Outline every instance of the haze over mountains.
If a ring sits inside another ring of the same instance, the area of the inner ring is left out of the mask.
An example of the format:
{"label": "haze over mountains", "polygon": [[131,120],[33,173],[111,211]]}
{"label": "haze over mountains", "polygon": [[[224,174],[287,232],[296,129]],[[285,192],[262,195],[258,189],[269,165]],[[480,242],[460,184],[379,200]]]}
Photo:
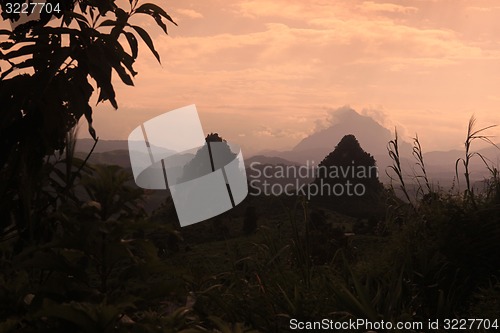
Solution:
{"label": "haze over mountains", "polygon": [[[356,137],[363,149],[373,155],[380,166],[388,164],[389,158],[387,152],[387,144],[393,137],[391,131],[379,124],[372,117],[361,115],[354,110],[348,107],[339,108],[333,115],[336,121],[328,127],[318,131],[303,139],[290,151],[267,151],[262,154],[280,157],[298,163],[304,163],[307,161],[317,163],[321,162],[325,156],[330,153],[345,135],[352,134]],[[408,157],[411,153],[412,148],[410,144],[400,140],[400,148],[404,156]]]}
{"label": "haze over mountains", "polygon": [[[389,141],[394,139],[394,134],[388,129],[382,126],[371,117],[360,114],[348,107],[344,107],[337,110],[334,114],[335,122],[328,127],[320,130],[303,139],[292,149],[288,151],[265,151],[260,155],[279,157],[294,163],[304,164],[308,162],[317,164],[322,161],[324,157],[333,150],[342,137],[348,134],[353,134],[358,140],[362,148],[374,157],[379,168],[379,177],[384,182],[388,182],[389,178],[384,171],[393,163],[388,154],[387,147]],[[423,152],[427,172],[432,181],[438,182],[442,185],[450,185],[455,175],[455,166],[457,159],[464,157],[465,152],[461,150],[453,150],[449,151],[441,151]],[[413,170],[417,169],[415,159],[412,155],[413,145],[399,138],[398,142],[402,165],[408,176],[412,178]],[[489,172],[481,159],[477,156],[471,162],[470,167],[472,171],[471,178],[477,181],[489,176]],[[494,146],[476,150],[496,167],[500,164],[500,150]]]}
{"label": "haze over mountains", "polygon": [[[379,168],[379,175],[382,181],[387,182],[389,179],[385,173],[386,168],[393,163],[387,152],[387,143],[393,139],[393,133],[370,117],[360,114],[348,107],[344,107],[337,110],[334,114],[335,122],[328,127],[320,130],[303,139],[292,149],[288,151],[282,151],[268,150],[252,156],[246,156],[243,151],[247,167],[253,162],[264,164],[313,164],[318,165],[334,148],[344,135],[353,134],[358,140],[362,148],[374,157]],[[451,184],[455,175],[455,164],[458,158],[464,157],[464,151],[453,150],[444,152],[424,152],[424,159],[428,174],[433,181],[439,182],[443,185]],[[98,143],[90,161],[96,163],[115,164],[125,167],[130,167],[130,161],[128,155],[128,145],[126,140],[103,140]],[[416,167],[415,160],[411,154],[413,145],[399,138],[399,148],[404,169],[410,177]],[[479,157],[472,160],[470,167],[472,171],[471,176],[473,180],[481,180],[488,176],[488,171]],[[476,150],[489,160],[494,166],[498,166],[500,158],[499,150],[493,146]],[[77,144],[77,150],[81,156],[92,148],[93,141],[89,139],[80,139]]]}

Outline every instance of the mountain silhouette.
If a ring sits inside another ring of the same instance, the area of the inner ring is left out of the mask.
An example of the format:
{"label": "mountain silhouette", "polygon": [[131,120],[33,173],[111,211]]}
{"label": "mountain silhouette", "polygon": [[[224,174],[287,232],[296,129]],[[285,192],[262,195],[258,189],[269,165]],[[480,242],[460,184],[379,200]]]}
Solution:
{"label": "mountain silhouette", "polygon": [[[319,165],[319,168],[327,172],[319,172],[316,179],[316,183],[325,182],[332,184],[343,184],[347,181],[356,184],[361,184],[370,192],[377,192],[382,190],[382,186],[378,179],[378,173],[375,167],[375,160],[371,154],[365,152],[354,135],[350,134],[342,138],[333,151],[326,156]],[[334,173],[332,178],[332,172],[340,168],[343,172]]]}
{"label": "mountain silhouette", "polygon": [[[385,182],[389,181],[385,173],[386,168],[393,163],[387,152],[387,145],[389,141],[394,139],[393,133],[370,117],[359,114],[352,108],[346,106],[336,110],[330,114],[333,120],[328,127],[317,131],[300,141],[292,150],[286,151],[267,151],[260,153],[263,155],[277,157],[293,162],[305,165],[308,161],[318,163],[335,148],[337,144],[346,135],[352,134],[357,138],[359,143],[363,149],[374,157],[379,168],[381,181]],[[401,160],[404,165],[413,165],[412,150],[411,144],[399,138],[399,149],[401,156]]]}
{"label": "mountain silhouette", "polygon": [[[391,131],[379,124],[371,117],[361,115],[349,107],[344,107],[335,111],[332,115],[335,121],[328,127],[312,134],[301,141],[291,151],[298,155],[303,155],[317,160],[327,155],[344,136],[350,134],[354,135],[363,149],[374,156],[383,155],[387,155],[387,143],[394,138]],[[400,140],[400,151],[411,153],[411,144]]]}

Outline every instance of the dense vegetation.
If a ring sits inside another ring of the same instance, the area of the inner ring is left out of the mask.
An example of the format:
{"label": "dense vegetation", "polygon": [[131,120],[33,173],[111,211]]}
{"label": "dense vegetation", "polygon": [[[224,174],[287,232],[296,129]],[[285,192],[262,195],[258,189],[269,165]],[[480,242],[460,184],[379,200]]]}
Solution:
{"label": "dense vegetation", "polygon": [[[498,282],[500,239],[500,186],[495,169],[485,191],[478,195],[472,188],[462,193],[446,193],[422,186],[418,197],[407,203],[395,194],[396,189],[386,190],[385,217],[375,222],[365,221],[336,212],[324,203],[308,202],[302,197],[249,197],[236,209],[214,219],[179,229],[172,201],[168,200],[149,217],[142,210],[143,191],[134,186],[127,171],[111,165],[87,165],[83,168],[70,156],[71,144],[62,156],[47,168],[46,180],[76,178],[70,190],[49,185],[37,191],[62,191],[57,209],[42,212],[41,240],[19,246],[19,234],[11,233],[1,242],[0,330],[4,332],[144,332],[247,331],[274,332],[287,331],[292,317],[302,321],[328,318],[339,321],[355,318],[391,321],[426,321],[430,318],[497,318],[499,307],[500,286]],[[397,172],[398,155],[392,151]],[[392,147],[397,147],[397,139],[392,142]],[[354,230],[355,236],[345,235]]]}

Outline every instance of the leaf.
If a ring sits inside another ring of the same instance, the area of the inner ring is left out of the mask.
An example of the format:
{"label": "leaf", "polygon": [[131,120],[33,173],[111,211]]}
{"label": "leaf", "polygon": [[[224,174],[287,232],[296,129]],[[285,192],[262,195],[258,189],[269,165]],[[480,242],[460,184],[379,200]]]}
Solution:
{"label": "leaf", "polygon": [[[117,41],[119,40],[111,39],[107,42],[111,45],[105,50],[109,58],[115,59],[125,66],[134,77],[138,73],[134,71],[133,65],[135,61],[135,58],[128,54],[124,49],[122,45]],[[136,43],[138,41],[135,39]]]}
{"label": "leaf", "polygon": [[161,16],[157,14],[154,14],[152,15],[155,20],[156,21],[158,26],[167,34],[167,27],[165,23],[162,20]]}
{"label": "leaf", "polygon": [[14,71],[15,67],[11,67],[0,75],[0,80],[4,80],[8,75]]}
{"label": "leaf", "polygon": [[25,68],[32,67],[34,63],[33,59],[28,59],[24,61],[15,65],[16,70],[17,69],[20,69]]}
{"label": "leaf", "polygon": [[137,73],[133,70],[132,66],[134,59],[129,55],[125,52],[121,44],[117,40],[110,38],[103,43],[101,48],[104,52],[108,64],[109,64],[113,67],[120,77],[123,82],[128,85],[133,86],[133,82],[131,78],[126,71],[122,64],[130,70],[131,74],[135,76]]}
{"label": "leaf", "polygon": [[67,15],[65,16],[71,17],[83,23],[88,27],[89,27],[89,23],[86,17],[78,13],[74,12],[68,12],[64,14]]}
{"label": "leaf", "polygon": [[152,40],[146,31],[142,28],[138,26],[130,25],[141,37],[146,44],[149,48],[159,63],[161,63],[160,56],[156,50],[155,51],[154,45]]}
{"label": "leaf", "polygon": [[94,4],[92,5],[93,7],[97,6],[98,9],[101,16],[105,16],[107,12],[115,10],[117,7],[113,0],[104,0],[106,1],[101,0],[99,1],[95,1],[95,6]]}
{"label": "leaf", "polygon": [[89,129],[88,128],[89,133],[96,142],[97,140],[96,132],[92,125],[93,121],[92,116],[92,108],[88,105],[86,105],[85,108],[84,114],[86,119],[88,123]]}
{"label": "leaf", "polygon": [[108,62],[108,60],[102,49],[106,50],[106,47],[101,43],[93,45],[87,49],[86,59],[88,59],[88,72],[95,81],[100,89],[100,93],[98,99],[98,103],[108,99],[116,110],[118,107],[115,97],[115,92],[111,80],[112,68]]}
{"label": "leaf", "polygon": [[115,11],[116,19],[117,17],[117,22],[123,25],[123,24],[127,22],[129,17],[129,14],[122,9],[121,8],[117,8]]}
{"label": "leaf", "polygon": [[99,24],[100,28],[102,26],[115,26],[119,24],[115,21],[109,19],[104,21]]}
{"label": "leaf", "polygon": [[95,19],[94,8],[95,7],[90,7],[89,14],[92,21],[92,22],[96,22],[93,20]]}
{"label": "leaf", "polygon": [[143,4],[134,11],[134,12],[139,13],[150,14],[148,15],[158,14],[162,16],[168,20],[172,23],[177,26],[177,25],[173,20],[167,13],[167,12],[160,7],[154,4],[150,3],[145,3],[147,4]]}
{"label": "leaf", "polygon": [[45,27],[42,29],[40,29],[33,31],[32,35],[36,37],[32,39],[32,41],[36,41],[38,40],[37,36],[59,35],[67,34],[71,36],[77,35],[81,35],[81,31],[77,29],[64,27]]}
{"label": "leaf", "polygon": [[134,86],[134,84],[130,76],[126,73],[125,68],[121,66],[118,62],[113,62],[115,63],[111,63],[112,66],[118,74],[123,83],[124,83],[130,86]]}
{"label": "leaf", "polygon": [[4,50],[7,50],[11,48],[17,44],[14,42],[6,42],[8,41],[0,43],[0,48]]}
{"label": "leaf", "polygon": [[10,59],[22,56],[33,54],[37,52],[39,52],[45,48],[38,45],[34,45],[30,44],[31,45],[26,45],[16,50],[11,51],[7,53],[3,56],[3,59]]}
{"label": "leaf", "polygon": [[113,107],[116,109],[119,108],[115,99],[115,92],[113,87],[111,83],[111,67],[107,66],[106,68],[102,68],[97,66],[89,67],[89,73],[96,81],[100,89],[100,93],[98,99],[98,103],[107,100],[109,100]]}
{"label": "leaf", "polygon": [[155,20],[158,26],[167,34],[167,28],[166,24],[162,21],[162,17],[166,18],[168,20],[174,24],[177,25],[172,19],[163,9],[158,6],[153,4],[148,3],[142,5],[133,12],[135,13],[139,13],[146,14],[152,16]]}
{"label": "leaf", "polygon": [[127,39],[132,53],[132,57],[135,59],[137,58],[138,54],[138,42],[133,33],[129,32],[124,32],[125,36]]}
{"label": "leaf", "polygon": [[87,14],[86,9],[87,11],[88,4],[80,2],[79,5],[81,12],[84,12],[82,13]]}

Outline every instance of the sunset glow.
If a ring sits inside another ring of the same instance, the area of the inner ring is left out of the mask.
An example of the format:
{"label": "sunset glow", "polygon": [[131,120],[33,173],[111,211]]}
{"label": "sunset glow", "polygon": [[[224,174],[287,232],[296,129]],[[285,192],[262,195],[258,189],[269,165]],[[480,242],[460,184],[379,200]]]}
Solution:
{"label": "sunset glow", "polygon": [[267,149],[290,149],[306,136],[329,125],[331,111],[348,104],[359,113],[369,115],[388,128],[398,127],[398,131],[408,138],[417,132],[426,151],[461,148],[469,116],[475,114],[481,126],[499,123],[500,97],[500,41],[500,7],[495,0],[472,1],[456,0],[347,1],[251,0],[228,1],[214,0],[190,0],[180,2],[161,3],[178,23],[178,27],[169,26],[169,35],[165,36],[146,18],[140,22],[156,29],[153,37],[163,62],[159,65],[143,44],[136,69],[139,73],[135,80],[136,87],[127,87],[116,81],[119,110],[114,112],[110,106],[99,107],[95,115],[95,126],[101,139],[125,139],[133,128],[144,121],[169,110],[193,103],[197,105],[206,132],[218,132],[226,139],[239,144],[250,154]]}

